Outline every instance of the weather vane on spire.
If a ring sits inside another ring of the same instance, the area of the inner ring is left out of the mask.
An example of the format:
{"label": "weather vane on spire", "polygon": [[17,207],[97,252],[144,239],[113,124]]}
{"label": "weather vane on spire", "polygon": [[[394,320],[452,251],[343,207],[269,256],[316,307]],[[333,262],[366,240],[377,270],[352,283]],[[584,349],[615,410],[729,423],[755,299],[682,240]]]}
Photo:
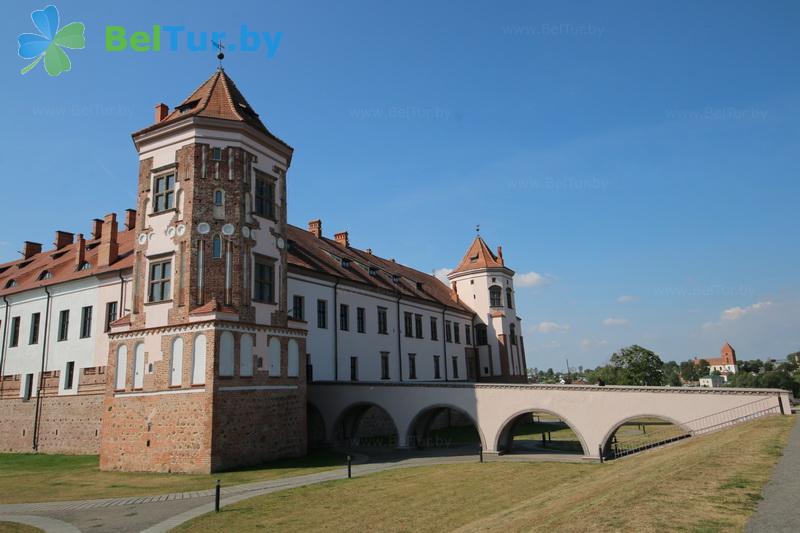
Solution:
{"label": "weather vane on spire", "polygon": [[225,48],[221,41],[217,42],[212,40],[212,45],[218,49],[217,59],[219,60],[219,70],[223,70],[222,63],[223,58],[224,60],[224,56],[223,49]]}
{"label": "weather vane on spire", "polygon": [[480,224],[477,224],[476,227],[475,232],[476,230],[476,234],[480,235]]}

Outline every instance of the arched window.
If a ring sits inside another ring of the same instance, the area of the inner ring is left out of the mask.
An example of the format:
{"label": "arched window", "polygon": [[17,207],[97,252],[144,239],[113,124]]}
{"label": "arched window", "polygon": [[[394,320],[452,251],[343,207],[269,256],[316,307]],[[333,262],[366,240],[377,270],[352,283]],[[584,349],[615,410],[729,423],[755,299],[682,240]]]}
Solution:
{"label": "arched window", "polygon": [[240,376],[253,376],[253,339],[251,335],[246,334],[241,336],[240,343]]}
{"label": "arched window", "polygon": [[215,235],[212,240],[212,256],[214,259],[218,259],[222,257],[222,244],[220,235]]}
{"label": "arched window", "polygon": [[194,341],[192,361],[192,384],[205,384],[206,359],[206,354],[207,342],[204,334],[198,334]]}
{"label": "arched window", "polygon": [[6,283],[5,288],[12,288],[16,286],[17,284],[17,283],[13,278]]}
{"label": "arched window", "polygon": [[493,285],[489,287],[490,299],[490,307],[502,307],[502,288],[497,285]]}
{"label": "arched window", "polygon": [[268,353],[268,376],[281,376],[281,351],[280,340],[276,337],[270,338]]}
{"label": "arched window", "polygon": [[510,324],[510,338],[512,346],[517,344],[516,330],[516,328],[515,324]]}
{"label": "arched window", "polygon": [[219,360],[219,376],[234,376],[234,338],[232,332],[226,331],[220,335]]}
{"label": "arched window", "polygon": [[39,276],[39,280],[47,280],[52,278],[53,277],[52,273],[48,270],[44,270]]}
{"label": "arched window", "polygon": [[115,385],[115,389],[120,390],[124,390],[126,386],[127,360],[127,345],[120,345],[117,350]]}
{"label": "arched window", "polygon": [[183,338],[179,336],[173,340],[172,344],[170,360],[170,377],[169,386],[180,386],[182,383],[183,357]]}
{"label": "arched window", "polygon": [[224,206],[224,191],[218,189],[214,191],[214,205],[219,207]]}
{"label": "arched window", "polygon": [[506,302],[507,306],[509,309],[513,309],[512,289],[508,286],[506,289]]}
{"label": "arched window", "polygon": [[135,348],[134,361],[134,389],[142,389],[145,369],[145,347],[143,343],[138,343]]}
{"label": "arched window", "polygon": [[298,343],[294,339],[290,339],[288,343],[288,350],[287,373],[288,377],[295,377],[299,376],[299,347]]}

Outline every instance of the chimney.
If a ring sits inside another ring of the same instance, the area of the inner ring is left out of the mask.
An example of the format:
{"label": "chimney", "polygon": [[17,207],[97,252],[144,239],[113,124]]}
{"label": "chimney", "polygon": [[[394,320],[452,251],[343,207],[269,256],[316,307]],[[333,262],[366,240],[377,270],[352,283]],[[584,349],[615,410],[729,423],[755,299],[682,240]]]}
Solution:
{"label": "chimney", "polygon": [[100,238],[102,233],[103,224],[103,220],[99,219],[93,219],[92,224],[92,229],[91,236],[92,240]]}
{"label": "chimney", "polygon": [[368,248],[364,251],[369,254],[372,255],[372,253],[373,253],[371,248]]}
{"label": "chimney", "polygon": [[503,257],[502,246],[498,245],[497,248],[497,255],[499,259],[501,265],[504,265],[504,259]]}
{"label": "chimney", "polygon": [[347,231],[339,232],[334,235],[335,242],[340,245],[345,247],[349,247],[349,236]]}
{"label": "chimney", "polygon": [[117,260],[118,254],[117,227],[116,214],[107,214],[102,225],[102,230],[101,241],[99,246],[97,266],[102,267],[108,266],[112,264]]}
{"label": "chimney", "polygon": [[85,250],[86,252],[85,240],[83,234],[79,233],[76,240],[76,250],[75,269],[78,270],[85,260]]}
{"label": "chimney", "polygon": [[24,259],[28,259],[37,254],[41,253],[42,249],[42,244],[29,241],[25,241],[23,244],[23,250],[22,252]]}
{"label": "chimney", "polygon": [[155,106],[155,123],[158,123],[164,120],[167,116],[169,112],[169,108],[165,103],[160,103]]}
{"label": "chimney", "polygon": [[308,226],[308,231],[318,238],[322,237],[322,223],[321,219],[317,219],[309,221]]}
{"label": "chimney", "polygon": [[137,211],[133,209],[126,209],[124,222],[125,226],[125,230],[127,231],[135,229],[136,223],[136,219]]}
{"label": "chimney", "polygon": [[63,231],[56,231],[54,245],[58,251],[59,250],[70,244],[72,244],[74,235],[71,233]]}

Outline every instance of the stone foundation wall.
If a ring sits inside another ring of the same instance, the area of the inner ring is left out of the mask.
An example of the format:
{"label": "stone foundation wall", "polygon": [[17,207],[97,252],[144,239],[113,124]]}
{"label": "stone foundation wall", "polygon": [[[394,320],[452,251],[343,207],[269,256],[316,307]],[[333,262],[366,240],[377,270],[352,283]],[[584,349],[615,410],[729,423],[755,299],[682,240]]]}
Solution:
{"label": "stone foundation wall", "polygon": [[306,407],[305,384],[294,390],[278,391],[271,390],[229,391],[218,391],[214,403],[212,471],[225,470],[231,468],[256,465],[279,458],[304,456],[307,452]]}

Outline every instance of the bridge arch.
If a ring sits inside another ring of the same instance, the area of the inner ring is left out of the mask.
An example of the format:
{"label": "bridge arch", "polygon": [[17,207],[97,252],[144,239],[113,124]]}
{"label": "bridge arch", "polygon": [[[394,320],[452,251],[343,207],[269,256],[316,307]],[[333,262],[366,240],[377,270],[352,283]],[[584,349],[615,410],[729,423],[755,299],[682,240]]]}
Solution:
{"label": "bridge arch", "polygon": [[[627,424],[638,421],[645,421],[649,419],[656,419],[667,423],[666,431],[661,432],[661,439],[667,440],[680,435],[685,435],[690,436],[692,432],[691,428],[686,424],[677,420],[671,416],[660,414],[645,413],[640,415],[627,416],[623,419],[613,424],[603,437],[601,443],[604,457],[612,448],[613,442],[613,438],[621,428]],[[656,432],[651,434],[649,440],[654,442],[659,440],[659,429]],[[643,443],[646,439],[641,439]]]}
{"label": "bridge arch", "polygon": [[[400,435],[397,420],[385,406],[373,401],[358,401],[348,405],[334,418],[335,422],[331,426],[329,430],[329,442],[340,444],[345,442],[358,445],[362,445],[361,439],[358,435],[359,428],[364,420],[368,418],[368,423],[373,425],[367,429],[368,435],[363,435],[365,440],[371,438],[373,444],[378,442],[379,438],[388,437],[392,442],[385,444],[397,445]],[[387,435],[384,431],[391,431],[392,435]]]}
{"label": "bridge arch", "polygon": [[476,417],[463,408],[451,403],[436,403],[422,408],[413,417],[409,423],[406,435],[406,442],[408,446],[426,447],[419,444],[425,444],[433,422],[440,415],[448,410],[455,412],[467,418],[476,431],[483,449],[487,449],[486,444],[487,442],[480,424],[476,421]]}
{"label": "bridge arch", "polygon": [[522,421],[527,416],[535,412],[540,413],[544,413],[558,418],[566,424],[574,433],[578,439],[580,446],[585,457],[591,455],[590,449],[587,445],[587,442],[582,433],[575,424],[561,414],[550,409],[545,409],[536,407],[532,407],[523,410],[519,410],[505,419],[499,427],[497,434],[493,439],[494,450],[501,452],[506,452],[511,451],[513,442],[513,436],[514,427]]}
{"label": "bridge arch", "polygon": [[323,415],[319,408],[311,402],[307,402],[306,407],[306,420],[308,444],[308,448],[321,448],[327,446],[328,433]]}

